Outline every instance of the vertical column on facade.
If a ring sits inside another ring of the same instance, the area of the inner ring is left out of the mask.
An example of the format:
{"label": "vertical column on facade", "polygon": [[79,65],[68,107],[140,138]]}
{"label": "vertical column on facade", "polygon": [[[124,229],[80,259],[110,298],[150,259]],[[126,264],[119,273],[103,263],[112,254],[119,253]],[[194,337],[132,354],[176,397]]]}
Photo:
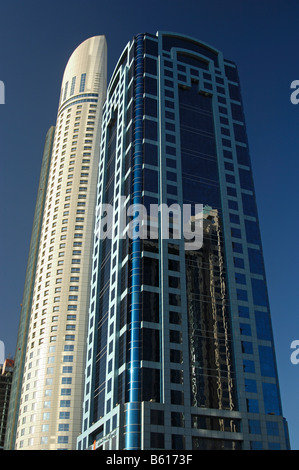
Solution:
{"label": "vertical column on facade", "polygon": [[[127,450],[135,450],[140,449],[141,443],[141,421],[140,398],[140,326],[141,304],[141,285],[142,273],[141,250],[141,241],[139,236],[134,236],[132,241],[131,306],[130,342],[129,385],[129,403],[127,404],[125,446]],[[142,170],[143,156],[142,151],[143,129],[143,35],[138,35],[136,39],[135,91],[134,124],[134,142],[132,190],[132,202],[134,206],[142,203]],[[133,223],[133,230],[135,234],[134,226]]]}

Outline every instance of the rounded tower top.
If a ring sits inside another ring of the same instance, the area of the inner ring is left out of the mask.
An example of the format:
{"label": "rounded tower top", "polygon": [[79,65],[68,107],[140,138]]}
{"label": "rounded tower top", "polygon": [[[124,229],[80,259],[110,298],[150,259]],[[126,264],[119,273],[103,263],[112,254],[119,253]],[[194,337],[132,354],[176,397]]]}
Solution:
{"label": "rounded tower top", "polygon": [[59,108],[68,100],[74,96],[84,93],[104,93],[107,79],[107,45],[105,36],[99,35],[87,39],[76,48],[70,57],[66,66],[63,77],[59,104]]}

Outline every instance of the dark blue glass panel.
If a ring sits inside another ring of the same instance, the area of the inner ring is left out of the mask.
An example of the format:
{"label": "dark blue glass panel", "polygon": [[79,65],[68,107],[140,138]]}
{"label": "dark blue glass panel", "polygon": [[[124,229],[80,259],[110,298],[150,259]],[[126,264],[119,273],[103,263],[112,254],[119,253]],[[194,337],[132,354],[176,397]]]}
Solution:
{"label": "dark blue glass panel", "polygon": [[264,307],[268,306],[267,292],[266,285],[264,280],[256,279],[251,279],[252,288],[253,300],[255,305],[266,306]]}
{"label": "dark blue glass panel", "polygon": [[144,137],[147,139],[157,141],[157,122],[147,119],[145,119],[144,122]]}
{"label": "dark blue glass panel", "polygon": [[247,138],[246,131],[244,126],[238,124],[234,124],[234,128],[235,140],[240,142],[245,143],[247,142]]}
{"label": "dark blue glass panel", "polygon": [[178,52],[177,57],[178,62],[182,62],[189,65],[206,70],[210,69],[208,63],[203,60],[200,60],[200,58],[194,56],[186,55]]}
{"label": "dark blue glass panel", "polygon": [[154,98],[145,97],[144,100],[144,114],[151,117],[157,117],[157,100],[153,99]]}
{"label": "dark blue glass panel", "polygon": [[257,388],[256,381],[254,380],[245,378],[245,391],[249,393],[257,393]]}
{"label": "dark blue glass panel", "polygon": [[250,444],[250,449],[253,450],[263,450],[262,442],[260,441],[251,441]]}
{"label": "dark blue glass panel", "polygon": [[237,201],[232,200],[228,200],[228,206],[229,208],[234,210],[238,210],[238,205]]}
{"label": "dark blue glass panel", "polygon": [[242,198],[243,208],[244,214],[249,216],[256,217],[257,217],[257,213],[256,202],[254,196],[246,194],[242,194]]}
{"label": "dark blue glass panel", "polygon": [[237,83],[239,82],[238,73],[237,68],[236,67],[232,67],[228,65],[225,65],[225,73],[228,79]]}
{"label": "dark blue glass panel", "polygon": [[147,57],[145,57],[144,64],[145,72],[150,74],[152,75],[156,75],[157,73],[157,61],[154,59]]}
{"label": "dark blue glass panel", "polygon": [[229,196],[233,196],[236,197],[237,195],[236,189],[231,187],[227,187],[227,193]]}
{"label": "dark blue glass panel", "polygon": [[235,179],[234,175],[227,174],[225,175],[226,179],[226,182],[233,184],[235,184]]}
{"label": "dark blue glass panel", "polygon": [[269,450],[281,450],[281,447],[280,443],[276,442],[269,442]]}
{"label": "dark blue glass panel", "polygon": [[242,106],[234,103],[231,103],[232,116],[234,120],[242,121],[244,120],[244,116],[242,108]]}
{"label": "dark blue glass panel", "polygon": [[268,383],[262,383],[264,402],[265,412],[266,414],[273,413],[277,415],[281,415],[281,410],[280,401],[276,384]]}
{"label": "dark blue glass panel", "polygon": [[247,336],[251,336],[251,328],[249,324],[245,323],[241,323],[240,326],[240,333],[243,335]]}
{"label": "dark blue glass panel", "polygon": [[249,432],[252,434],[261,434],[261,426],[259,421],[257,420],[250,420],[248,421],[249,427]]}
{"label": "dark blue glass panel", "polygon": [[159,192],[158,191],[158,172],[154,170],[146,168],[144,170],[144,190],[147,191],[155,193]]}
{"label": "dark blue glass panel", "polygon": [[157,94],[157,81],[155,78],[145,75],[144,82],[144,89],[145,93],[151,94],[156,96]]}
{"label": "dark blue glass panel", "polygon": [[264,270],[263,259],[261,251],[249,248],[248,251],[250,269],[251,273],[258,274],[264,274]]}
{"label": "dark blue glass panel", "polygon": [[241,230],[236,228],[231,228],[231,234],[233,238],[241,238]]}
{"label": "dark blue glass panel", "polygon": [[213,181],[218,181],[218,166],[216,160],[210,159],[204,157],[191,155],[183,151],[182,154],[182,172],[191,175],[199,175],[200,179],[207,179]]}
{"label": "dark blue glass panel", "polygon": [[243,248],[241,244],[234,242],[232,242],[233,251],[237,253],[243,253]]}
{"label": "dark blue glass panel", "polygon": [[156,145],[149,143],[145,142],[144,145],[144,162],[151,165],[157,166],[158,164],[158,148]]}
{"label": "dark blue glass panel", "polygon": [[259,409],[258,400],[254,399],[247,399],[247,411],[253,413],[259,413]]}
{"label": "dark blue glass panel", "polygon": [[267,433],[267,434],[273,436],[277,436],[279,435],[279,431],[278,422],[276,422],[268,421],[267,423],[266,421]]}
{"label": "dark blue glass panel", "polygon": [[184,202],[187,203],[193,203],[191,202],[202,204],[207,204],[215,208],[220,206],[220,194],[219,187],[212,185],[205,184],[203,185],[199,185],[197,180],[192,180],[188,178],[184,178],[183,185]]}
{"label": "dark blue glass panel", "polygon": [[155,56],[159,55],[158,54],[158,42],[156,41],[151,40],[147,38],[146,38],[144,42],[144,45],[145,53]]}
{"label": "dark blue glass panel", "polygon": [[253,346],[251,342],[246,341],[242,341],[241,343],[242,347],[242,352],[246,354],[253,354]]}
{"label": "dark blue glass panel", "polygon": [[260,233],[259,228],[257,223],[253,221],[245,220],[246,236],[248,243],[256,244],[260,244],[261,240],[260,237]]}
{"label": "dark blue glass panel", "polygon": [[234,266],[240,268],[244,268],[244,260],[241,258],[234,257]]}
{"label": "dark blue glass panel", "polygon": [[241,188],[248,190],[253,190],[253,183],[251,171],[250,171],[243,169],[240,168],[239,170],[240,184]]}
{"label": "dark blue glass panel", "polygon": [[255,368],[254,361],[244,359],[243,362],[243,368],[244,372],[251,373],[255,373]]}
{"label": "dark blue glass panel", "polygon": [[[245,306],[240,306],[239,304],[238,308],[239,316],[245,318],[249,318],[249,307]],[[251,332],[250,327],[248,324],[250,332],[249,335],[251,335]],[[243,334],[245,334],[244,332]]]}
{"label": "dark blue glass panel", "polygon": [[231,84],[229,84],[229,90],[230,98],[233,100],[242,102],[241,101],[241,96],[239,87]]}
{"label": "dark blue glass panel", "polygon": [[246,283],[246,276],[243,274],[239,273],[235,273],[235,279],[238,284],[242,284],[245,285]]}
{"label": "dark blue glass panel", "polygon": [[268,340],[272,340],[272,331],[270,321],[270,317],[268,312],[255,311],[256,330],[258,339]]}
{"label": "dark blue glass panel", "polygon": [[238,300],[247,301],[248,299],[248,295],[246,290],[237,289],[237,298]]}
{"label": "dark blue glass panel", "polygon": [[260,368],[261,366],[261,375],[267,377],[275,377],[275,367],[273,351],[271,347],[263,346],[259,346]]}
{"label": "dark blue glass panel", "polygon": [[236,144],[237,159],[239,164],[242,165],[246,166],[250,166],[250,158],[248,149],[249,148],[237,145]]}
{"label": "dark blue glass panel", "polygon": [[236,214],[229,214],[230,222],[232,223],[239,224],[240,222],[239,216]]}
{"label": "dark blue glass panel", "polygon": [[174,36],[164,35],[163,38],[163,49],[170,51],[172,47],[180,48],[192,51],[214,60],[216,66],[218,66],[218,54],[204,45],[192,40],[187,38]]}

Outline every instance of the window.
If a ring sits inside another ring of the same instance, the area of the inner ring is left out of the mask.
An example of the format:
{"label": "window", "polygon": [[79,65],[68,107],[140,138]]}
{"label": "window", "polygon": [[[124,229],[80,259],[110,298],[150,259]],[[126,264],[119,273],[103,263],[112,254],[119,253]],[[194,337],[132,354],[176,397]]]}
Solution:
{"label": "window", "polygon": [[63,356],[63,362],[73,362],[73,356]]}
{"label": "window", "polygon": [[70,402],[71,404],[70,400],[61,400],[60,403],[60,407],[70,407]]}
{"label": "window", "polygon": [[160,449],[164,449],[164,434],[162,433],[151,432],[150,437],[151,450],[156,448]]}
{"label": "window", "polygon": [[252,434],[261,434],[261,429],[260,422],[257,420],[249,420],[249,432]]}
{"label": "window", "polygon": [[69,424],[62,423],[64,424],[59,424],[58,429],[58,431],[63,431],[68,432],[69,430]]}
{"label": "window", "polygon": [[85,88],[86,77],[86,73],[82,74],[81,73],[81,77],[80,84],[79,93],[84,92]]}

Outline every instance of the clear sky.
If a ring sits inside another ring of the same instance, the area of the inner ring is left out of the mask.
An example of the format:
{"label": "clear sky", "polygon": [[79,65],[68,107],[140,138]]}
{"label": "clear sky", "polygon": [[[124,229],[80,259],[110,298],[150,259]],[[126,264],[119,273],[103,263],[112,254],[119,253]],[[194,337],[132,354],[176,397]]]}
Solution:
{"label": "clear sky", "polygon": [[195,37],[223,51],[225,57],[236,62],[239,69],[256,190],[263,244],[284,416],[288,419],[292,449],[299,450],[299,366],[291,363],[291,341],[299,340],[298,295],[298,234],[299,230],[298,207],[299,151],[299,105],[290,104],[291,82],[299,79],[299,4],[298,0],[125,0],[104,1],[100,0],[13,0],[0,3],[0,79],[5,85],[5,104],[0,106],[0,153],[1,163],[0,180],[1,220],[0,241],[1,245],[0,272],[0,340],[4,341],[7,355],[14,356],[27,259],[45,135],[49,127],[55,124],[62,75],[69,57],[73,51],[84,39],[99,34],[106,35],[108,46],[108,75],[110,76],[118,58],[127,42],[138,32],[172,31]]}

